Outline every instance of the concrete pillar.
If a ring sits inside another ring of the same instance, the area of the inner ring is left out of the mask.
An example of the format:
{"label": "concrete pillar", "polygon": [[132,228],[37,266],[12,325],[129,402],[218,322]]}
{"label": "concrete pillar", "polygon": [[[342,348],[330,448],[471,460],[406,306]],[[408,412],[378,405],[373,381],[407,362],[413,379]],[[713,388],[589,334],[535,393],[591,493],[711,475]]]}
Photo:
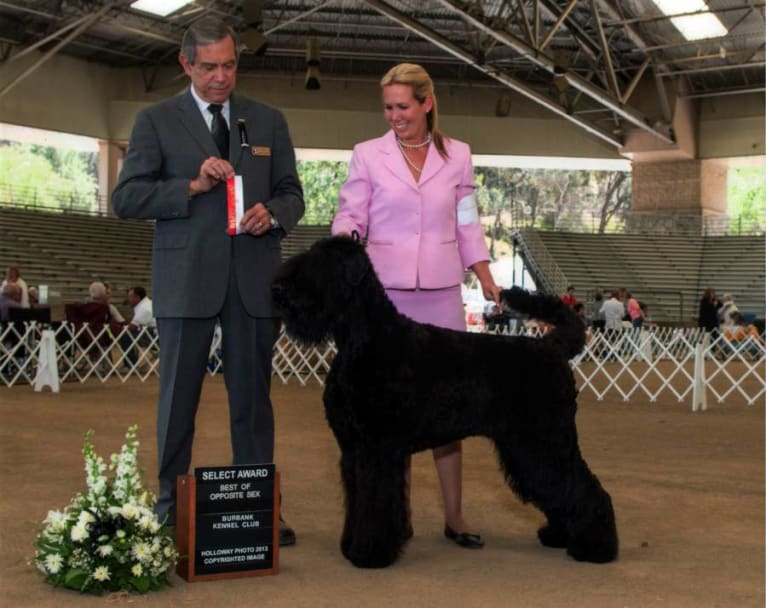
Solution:
{"label": "concrete pillar", "polygon": [[109,215],[114,215],[111,204],[111,194],[116,184],[122,165],[126,149],[125,144],[120,142],[101,140],[99,144],[98,191],[99,205],[99,210],[102,214]]}
{"label": "concrete pillar", "polygon": [[643,162],[633,161],[632,166],[632,211],[638,213],[669,213],[704,216],[711,215],[725,215],[727,210],[727,166],[725,161],[713,160],[696,160],[668,160],[657,162]]}

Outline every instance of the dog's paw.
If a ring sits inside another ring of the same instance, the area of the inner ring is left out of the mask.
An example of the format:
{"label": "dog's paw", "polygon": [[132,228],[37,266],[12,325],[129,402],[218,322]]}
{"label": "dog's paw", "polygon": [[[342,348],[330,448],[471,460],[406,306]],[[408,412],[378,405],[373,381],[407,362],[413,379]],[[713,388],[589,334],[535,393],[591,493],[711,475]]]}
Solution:
{"label": "dog's paw", "polygon": [[566,548],[568,544],[568,534],[565,527],[560,523],[548,523],[548,524],[540,528],[537,533],[540,541],[544,546],[555,548]]}

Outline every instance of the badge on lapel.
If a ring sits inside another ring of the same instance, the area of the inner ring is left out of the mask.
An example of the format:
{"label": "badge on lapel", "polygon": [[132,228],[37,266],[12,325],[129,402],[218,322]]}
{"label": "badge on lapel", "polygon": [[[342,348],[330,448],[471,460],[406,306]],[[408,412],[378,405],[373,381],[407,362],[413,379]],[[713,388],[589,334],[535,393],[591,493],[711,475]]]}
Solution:
{"label": "badge on lapel", "polygon": [[269,147],[261,146],[251,146],[251,154],[254,156],[271,156],[271,150]]}

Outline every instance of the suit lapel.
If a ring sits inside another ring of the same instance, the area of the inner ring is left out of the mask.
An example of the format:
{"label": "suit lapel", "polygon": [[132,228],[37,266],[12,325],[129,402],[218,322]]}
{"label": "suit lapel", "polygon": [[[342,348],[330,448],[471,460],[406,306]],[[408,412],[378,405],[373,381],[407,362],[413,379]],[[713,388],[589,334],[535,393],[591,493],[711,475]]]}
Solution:
{"label": "suit lapel", "polygon": [[181,122],[193,138],[204,151],[207,156],[219,156],[219,152],[216,146],[209,129],[190,91],[188,90],[180,96],[178,101],[179,117]]}
{"label": "suit lapel", "polygon": [[426,159],[419,182],[420,187],[433,177],[445,166],[446,162],[439,153],[433,142],[430,143]]}
{"label": "suit lapel", "polygon": [[396,143],[394,131],[390,131],[380,138],[378,147],[383,163],[392,175],[416,191],[418,190],[418,186],[413,177]]}

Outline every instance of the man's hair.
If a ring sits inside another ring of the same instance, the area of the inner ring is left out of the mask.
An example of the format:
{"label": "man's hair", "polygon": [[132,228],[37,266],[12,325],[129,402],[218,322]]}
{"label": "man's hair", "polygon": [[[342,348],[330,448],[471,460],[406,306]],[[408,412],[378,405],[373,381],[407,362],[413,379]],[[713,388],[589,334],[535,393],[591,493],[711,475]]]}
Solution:
{"label": "man's hair", "polygon": [[180,54],[184,56],[190,64],[194,64],[196,60],[197,47],[215,43],[224,39],[228,36],[231,38],[234,44],[237,61],[239,57],[240,45],[237,33],[227,24],[219,18],[210,16],[201,19],[189,26],[184,35],[181,44]]}
{"label": "man's hair", "polygon": [[131,288],[131,289],[135,295],[139,297],[139,299],[144,299],[146,296],[146,291],[144,287],[140,286],[136,286]]}

